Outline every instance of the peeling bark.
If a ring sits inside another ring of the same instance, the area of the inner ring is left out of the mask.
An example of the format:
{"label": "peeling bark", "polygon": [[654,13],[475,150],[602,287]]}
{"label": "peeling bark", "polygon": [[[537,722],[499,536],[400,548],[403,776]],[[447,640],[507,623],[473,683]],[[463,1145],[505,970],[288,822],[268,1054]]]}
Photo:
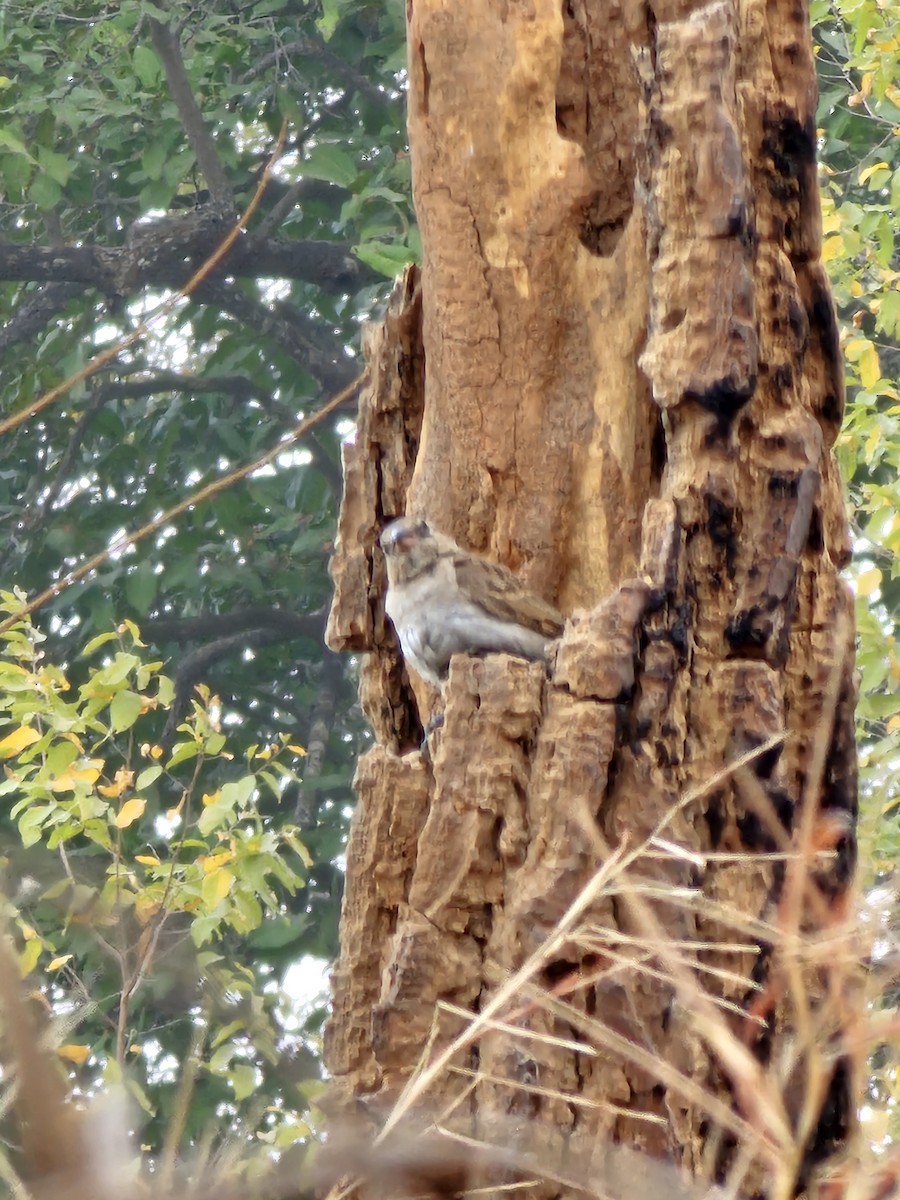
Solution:
{"label": "peeling bark", "polygon": [[[421,325],[407,290],[367,349],[377,372],[347,464],[330,644],[369,653],[361,691],[380,744],[361,762],[328,1055],[337,1097],[390,1106],[427,1048],[443,1047],[462,1026],[441,1000],[477,1013],[539,947],[615,848],[649,847],[631,868],[646,900],[610,886],[544,967],[540,981],[566,1002],[523,1003],[509,1020],[548,1042],[490,1029],[454,1065],[481,1072],[478,1086],[447,1070],[427,1090],[429,1111],[452,1113],[463,1129],[583,1170],[607,1139],[725,1178],[742,1129],[760,1126],[759,1110],[645,942],[656,925],[759,1063],[768,1064],[796,1142],[779,1188],[804,1188],[813,1169],[846,1141],[855,1097],[850,1059],[836,1050],[819,1094],[803,1113],[776,1069],[798,1013],[782,989],[777,931],[798,869],[774,857],[832,820],[834,852],[803,896],[801,928],[812,938],[845,901],[854,868],[856,812],[851,598],[839,575],[850,548],[832,446],[841,417],[842,375],[833,309],[822,265],[814,150],[815,81],[805,8],[783,0],[637,5],[536,0],[525,7],[415,1],[409,6],[410,132],[423,250]],[[377,530],[407,504],[464,544],[497,556],[571,616],[547,670],[501,655],[453,659],[441,729],[418,750],[420,721],[437,699],[403,676],[383,613]],[[822,1014],[819,1036],[840,1041],[827,1004],[828,967],[803,967],[809,1006]],[[747,1195],[769,1187],[761,1149],[742,1184]],[[564,1043],[604,1034],[589,1055]],[[658,830],[669,848],[650,853]]]}

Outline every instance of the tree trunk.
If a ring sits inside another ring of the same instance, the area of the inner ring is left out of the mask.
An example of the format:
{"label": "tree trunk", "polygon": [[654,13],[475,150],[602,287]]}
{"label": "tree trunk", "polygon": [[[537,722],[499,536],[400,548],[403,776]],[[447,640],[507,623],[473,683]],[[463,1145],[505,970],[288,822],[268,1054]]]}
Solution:
{"label": "tree trunk", "polygon": [[[844,394],[835,316],[822,263],[815,155],[815,80],[806,7],[783,0],[641,5],[579,0],[486,6],[481,0],[412,0],[409,8],[409,122],[415,196],[424,250],[421,282],[410,272],[366,347],[373,374],[347,467],[329,635],[333,647],[368,652],[360,692],[378,742],[360,763],[328,1053],[336,1109],[366,1102],[390,1124],[407,1112],[522,1154],[563,1192],[596,1180],[611,1143],[640,1149],[751,1193],[791,1196],[848,1138],[854,1104],[853,1057],[842,1040],[853,979],[835,951],[813,952],[840,924],[854,866],[856,815],[851,600],[838,575],[850,546],[832,447]],[[384,611],[378,529],[402,511],[420,514],[464,545],[505,562],[570,617],[548,669],[504,656],[453,659],[441,726],[423,749],[421,729],[441,700],[402,666]],[[422,1072],[448,1046],[449,1062]]]}

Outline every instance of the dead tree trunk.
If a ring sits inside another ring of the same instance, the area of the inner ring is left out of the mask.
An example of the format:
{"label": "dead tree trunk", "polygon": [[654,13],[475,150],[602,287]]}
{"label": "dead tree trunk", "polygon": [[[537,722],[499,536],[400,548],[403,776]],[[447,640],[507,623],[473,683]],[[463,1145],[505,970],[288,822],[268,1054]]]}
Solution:
{"label": "dead tree trunk", "polygon": [[[387,1113],[425,1056],[433,1059],[480,1012],[483,1026],[404,1101],[468,1135],[528,1151],[551,1178],[586,1184],[613,1143],[638,1148],[749,1192],[790,1196],[847,1140],[854,1106],[852,1056],[842,1048],[848,988],[833,939],[854,870],[856,811],[850,598],[837,573],[848,557],[848,532],[831,448],[844,397],[835,317],[822,263],[815,155],[815,80],[806,6],[783,0],[717,0],[705,6],[540,0],[525,4],[412,0],[409,10],[409,121],[416,204],[425,252],[420,283],[411,272],[367,348],[373,375],[347,461],[329,640],[334,647],[368,652],[360,691],[378,743],[360,762],[328,1055],[337,1108],[364,1101]],[[502,560],[571,617],[548,670],[503,656],[453,660],[442,729],[423,754],[420,731],[438,698],[404,670],[383,614],[378,529],[402,511],[422,514],[461,543]]]}

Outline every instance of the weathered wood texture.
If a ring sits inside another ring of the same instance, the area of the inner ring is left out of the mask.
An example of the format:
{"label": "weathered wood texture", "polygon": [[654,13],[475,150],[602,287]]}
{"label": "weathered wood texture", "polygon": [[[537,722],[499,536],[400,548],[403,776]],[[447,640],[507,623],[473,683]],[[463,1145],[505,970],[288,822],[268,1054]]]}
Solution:
{"label": "weathered wood texture", "polygon": [[[686,852],[640,863],[644,880],[683,898],[653,910],[667,936],[684,940],[686,961],[732,973],[699,975],[705,987],[740,1010],[754,994],[740,976],[752,976],[764,996],[776,956],[752,922],[774,919],[784,871],[755,857],[795,830],[804,803],[847,817],[835,857],[820,879],[827,902],[845,895],[854,865],[855,778],[850,598],[837,573],[848,557],[848,533],[831,447],[842,414],[842,374],[833,308],[821,262],[814,123],[815,85],[806,8],[795,0],[628,3],[599,0],[488,5],[479,0],[409,0],[410,130],[416,202],[423,238],[421,327],[410,280],[368,352],[378,368],[348,460],[331,626],[332,645],[370,653],[362,694],[379,743],[360,763],[328,1056],[336,1102],[390,1107],[433,1035],[441,1046],[460,1024],[437,1009],[442,1000],[476,1011],[543,940],[602,861],[602,847],[639,843],[669,813],[665,837]],[[604,1135],[697,1167],[717,1122],[647,1065],[664,1062],[731,1102],[719,1065],[695,1019],[628,947],[642,930],[640,916],[612,892],[590,908],[592,935],[567,943],[543,981],[590,975],[567,999],[612,1035],[594,1056],[493,1031],[456,1064],[486,1077],[454,1112],[482,1130],[584,1163]],[[376,529],[406,506],[471,547],[494,554],[572,615],[549,669],[499,656],[453,660],[444,718],[431,758],[414,746],[433,695],[407,690],[382,608]],[[790,1169],[798,1181],[846,1135],[851,1101],[846,1070],[836,1063]],[[735,781],[707,782],[743,753],[782,733],[785,739]],[[573,1029],[547,1005],[518,1013],[520,1028],[567,1037]],[[784,1006],[746,1040],[761,1060],[772,1054],[773,1025],[792,1021]],[[467,1080],[446,1072],[428,1093],[434,1112],[465,1091]],[[781,823],[774,832],[760,813],[760,795]],[[576,1094],[587,1106],[550,1096],[544,1089]],[[718,1168],[728,1169],[730,1141],[723,1139]]]}

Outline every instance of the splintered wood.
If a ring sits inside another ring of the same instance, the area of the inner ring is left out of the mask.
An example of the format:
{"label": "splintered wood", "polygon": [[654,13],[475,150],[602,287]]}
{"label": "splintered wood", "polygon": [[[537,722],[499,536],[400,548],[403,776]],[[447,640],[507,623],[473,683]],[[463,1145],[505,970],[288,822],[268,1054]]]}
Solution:
{"label": "splintered wood", "polygon": [[[806,9],[792,0],[657,4],[653,20],[637,3],[535,0],[527,6],[417,0],[409,6],[411,154],[424,251],[421,288],[412,272],[394,296],[385,325],[366,339],[374,372],[347,461],[329,642],[366,655],[361,694],[378,743],[360,762],[328,1052],[334,1110],[364,1105],[373,1129],[405,1112],[543,1162],[549,1196],[584,1185],[610,1141],[646,1150],[743,1191],[788,1197],[848,1139],[859,1063],[847,1046],[854,977],[842,921],[855,863],[856,799],[852,605],[839,575],[850,548],[833,453],[844,398],[836,322],[822,262],[815,160],[815,80]],[[570,616],[546,667],[501,656],[453,659],[442,725],[422,744],[422,729],[441,701],[404,672],[384,610],[378,529],[401,511],[420,513],[464,545],[496,555]],[[576,923],[558,933],[600,868],[609,874]],[[471,1036],[468,1017],[498,1001],[500,1009]],[[819,1082],[798,1096],[797,1077]]]}

